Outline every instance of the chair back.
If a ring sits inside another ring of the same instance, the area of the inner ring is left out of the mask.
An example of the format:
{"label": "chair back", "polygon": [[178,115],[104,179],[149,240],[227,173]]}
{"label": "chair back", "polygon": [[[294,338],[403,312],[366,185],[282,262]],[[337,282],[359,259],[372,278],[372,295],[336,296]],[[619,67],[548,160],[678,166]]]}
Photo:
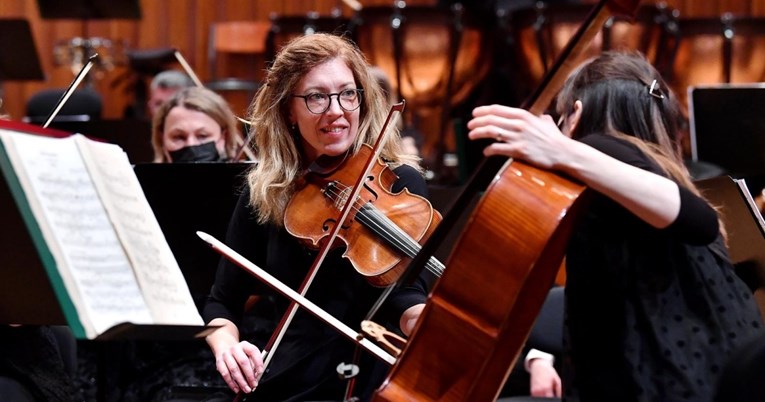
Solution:
{"label": "chair back", "polygon": [[[208,49],[208,59],[210,80],[214,81],[223,77],[229,78],[234,77],[243,78],[240,74],[251,72],[255,69],[254,61],[250,66],[244,66],[245,70],[240,66],[235,65],[236,62],[241,62],[242,56],[251,56],[264,55],[266,47],[266,38],[270,29],[270,23],[265,21],[227,21],[212,23],[209,28]],[[222,73],[224,66],[228,68],[226,73]],[[250,75],[251,80],[254,75]]]}
{"label": "chair back", "polygon": [[[90,89],[78,89],[73,92],[54,119],[53,122],[72,121],[86,121],[99,120],[102,114],[103,104],[101,95]],[[42,124],[53,110],[57,103],[62,97],[66,89],[44,89],[32,95],[26,104],[25,116],[23,121],[35,124]]]}
{"label": "chair back", "polygon": [[260,85],[266,62],[265,56],[266,38],[270,29],[270,23],[266,21],[227,21],[211,23],[209,30],[208,47],[209,80],[204,83],[205,87],[219,94],[225,98],[237,115],[243,116]]}

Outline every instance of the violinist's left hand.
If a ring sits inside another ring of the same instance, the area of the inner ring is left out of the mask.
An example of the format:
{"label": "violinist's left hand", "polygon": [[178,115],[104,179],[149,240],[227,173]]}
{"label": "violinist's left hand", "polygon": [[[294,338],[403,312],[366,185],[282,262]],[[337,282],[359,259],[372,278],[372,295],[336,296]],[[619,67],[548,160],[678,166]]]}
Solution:
{"label": "violinist's left hand", "polygon": [[497,141],[484,149],[484,155],[503,155],[524,160],[544,169],[555,169],[564,163],[564,159],[570,154],[565,151],[575,145],[573,140],[563,135],[549,115],[536,116],[526,110],[499,105],[480,106],[473,110],[473,119],[468,122],[469,138],[473,140],[485,138]]}
{"label": "violinist's left hand", "polygon": [[417,304],[407,309],[402,315],[400,321],[400,328],[404,335],[408,337],[411,333],[413,331],[414,327],[418,320],[421,313],[424,308],[425,304]]}

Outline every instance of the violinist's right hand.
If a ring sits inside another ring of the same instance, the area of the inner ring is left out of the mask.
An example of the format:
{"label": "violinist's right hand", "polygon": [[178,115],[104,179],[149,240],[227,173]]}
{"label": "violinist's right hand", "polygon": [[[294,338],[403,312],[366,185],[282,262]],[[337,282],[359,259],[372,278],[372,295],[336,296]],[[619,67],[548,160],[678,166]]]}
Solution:
{"label": "violinist's right hand", "polygon": [[235,324],[225,319],[220,318],[210,321],[209,326],[222,326],[205,339],[215,355],[217,370],[231,390],[236,393],[241,392],[250,393],[257,387],[263,368],[262,354],[258,348],[249,342],[239,340],[239,332]]}

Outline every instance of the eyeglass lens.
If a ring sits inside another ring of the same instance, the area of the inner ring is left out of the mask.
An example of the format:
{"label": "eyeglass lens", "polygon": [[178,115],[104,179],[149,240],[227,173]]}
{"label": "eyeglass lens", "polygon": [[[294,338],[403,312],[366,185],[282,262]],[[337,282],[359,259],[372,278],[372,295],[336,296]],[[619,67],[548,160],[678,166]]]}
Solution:
{"label": "eyeglass lens", "polygon": [[356,109],[360,106],[360,90],[356,89],[348,89],[335,94],[317,93],[309,94],[304,97],[306,104],[310,112],[318,114],[323,113],[328,110],[331,104],[332,96],[336,96],[339,104],[342,109],[346,111],[352,111]]}

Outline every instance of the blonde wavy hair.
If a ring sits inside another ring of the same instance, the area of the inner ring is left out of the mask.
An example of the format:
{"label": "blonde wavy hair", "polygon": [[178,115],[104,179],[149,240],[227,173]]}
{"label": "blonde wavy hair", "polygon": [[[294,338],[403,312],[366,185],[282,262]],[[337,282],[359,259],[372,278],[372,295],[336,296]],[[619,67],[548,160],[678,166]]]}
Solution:
{"label": "blonde wavy hair", "polygon": [[[388,112],[388,102],[375,77],[370,71],[370,65],[355,44],[346,38],[330,34],[319,33],[299,37],[286,44],[276,56],[271,67],[267,71],[265,81],[255,96],[249,108],[248,118],[255,133],[255,147],[258,162],[248,174],[248,183],[250,190],[250,204],[257,212],[257,218],[260,223],[271,223],[281,226],[286,205],[296,189],[295,182],[302,170],[310,161],[304,160],[300,133],[290,129],[289,114],[289,103],[297,85],[306,74],[317,66],[336,59],[344,61],[353,74],[357,87],[364,90],[361,102],[358,135],[350,150],[355,154],[363,144],[373,145],[377,139]],[[402,164],[408,164],[420,170],[419,157],[403,153],[398,129],[391,123],[382,143],[381,157],[394,168]]]}
{"label": "blonde wavy hair", "polygon": [[163,103],[157,111],[152,122],[152,145],[154,152],[154,162],[164,163],[169,161],[163,145],[164,126],[167,116],[174,107],[179,106],[206,114],[214,120],[221,128],[225,144],[225,158],[234,160],[237,150],[237,139],[240,135],[238,122],[235,115],[226,100],[216,93],[208,89],[199,87],[190,87],[179,90],[174,96]]}

